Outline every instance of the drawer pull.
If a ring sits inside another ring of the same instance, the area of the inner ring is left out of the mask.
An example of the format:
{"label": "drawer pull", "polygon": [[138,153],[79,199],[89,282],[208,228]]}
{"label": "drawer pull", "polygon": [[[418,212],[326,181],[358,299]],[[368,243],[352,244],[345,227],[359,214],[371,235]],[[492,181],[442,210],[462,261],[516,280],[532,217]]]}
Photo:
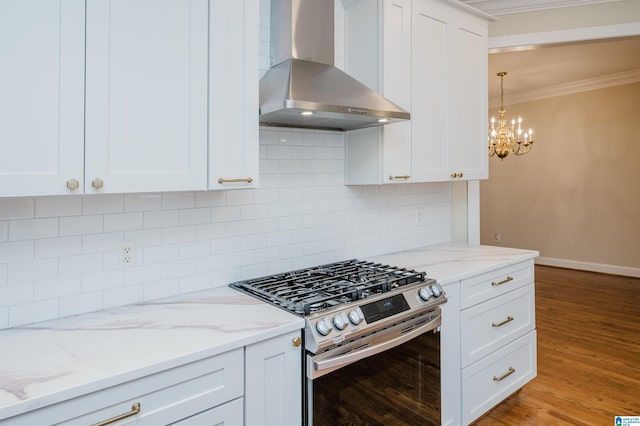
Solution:
{"label": "drawer pull", "polygon": [[491,326],[495,328],[500,327],[514,320],[515,319],[511,316],[508,316],[505,320],[499,323],[497,323],[493,322]]}
{"label": "drawer pull", "polygon": [[498,382],[503,380],[514,373],[515,373],[516,370],[514,368],[510,367],[506,373],[499,377],[495,376],[493,378],[494,381],[498,381]]}
{"label": "drawer pull", "polygon": [[408,175],[402,175],[396,176],[390,175],[389,178],[389,180],[400,179],[407,180],[411,177]]}
{"label": "drawer pull", "polygon": [[247,178],[229,179],[219,178],[218,181],[219,184],[230,183],[249,183],[253,182],[253,177],[249,177]]}
{"label": "drawer pull", "polygon": [[131,411],[111,418],[95,424],[92,426],[105,426],[116,422],[121,420],[138,414],[141,410],[141,405],[138,401],[131,406]]}
{"label": "drawer pull", "polygon": [[507,276],[507,278],[503,280],[498,282],[492,281],[491,285],[494,286],[498,286],[509,282],[513,280],[514,280],[514,278],[510,276]]}

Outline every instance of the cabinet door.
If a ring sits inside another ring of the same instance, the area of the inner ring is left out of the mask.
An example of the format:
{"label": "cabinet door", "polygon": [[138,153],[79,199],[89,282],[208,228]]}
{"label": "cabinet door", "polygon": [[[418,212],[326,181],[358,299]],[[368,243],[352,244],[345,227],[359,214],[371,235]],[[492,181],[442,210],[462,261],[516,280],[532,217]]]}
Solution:
{"label": "cabinet door", "polygon": [[[84,124],[84,0],[5,0],[0,3],[0,55],[2,61],[0,75],[0,196],[25,196],[82,193]],[[74,190],[67,188],[67,181],[72,179],[78,182],[78,187]]]}
{"label": "cabinet door", "polygon": [[433,3],[414,2],[414,9],[412,15],[413,37],[412,55],[413,67],[413,80],[412,115],[411,120],[413,140],[413,160],[412,169],[414,182],[440,181],[449,180],[449,164],[448,133],[447,129],[449,117],[448,110],[448,90],[446,82],[451,78],[448,71],[450,57],[452,53],[450,46],[450,26],[444,13]]}
{"label": "cabinet door", "polygon": [[300,337],[301,331],[296,331],[245,347],[245,425],[299,425],[302,421],[302,381],[301,346],[294,346],[293,340]]}
{"label": "cabinet door", "polygon": [[487,126],[488,91],[487,86],[488,52],[487,23],[478,24],[469,19],[469,21],[462,20],[452,28],[452,51],[457,53],[451,56],[451,68],[449,89],[451,101],[449,123],[450,151],[449,155],[451,173],[462,173],[465,180],[488,179]]}
{"label": "cabinet door", "polygon": [[[382,75],[382,94],[388,99],[411,112],[412,87],[411,52],[411,0],[384,0],[383,5],[383,36],[382,49],[383,54]],[[403,183],[412,181],[412,131],[411,122],[403,122],[383,126],[382,130],[383,146],[383,183]]]}
{"label": "cabinet door", "polygon": [[210,17],[210,30],[209,121],[210,125],[209,144],[209,189],[249,188],[258,186],[258,118],[259,104],[258,100],[259,68],[259,16],[260,8],[258,0],[213,0],[211,4]]}
{"label": "cabinet door", "polygon": [[[207,71],[208,49],[208,0],[95,0],[87,2],[86,78],[86,164],[85,169],[86,193],[139,192],[193,190],[206,190],[207,152]],[[104,186],[91,187],[96,178],[102,180]]]}

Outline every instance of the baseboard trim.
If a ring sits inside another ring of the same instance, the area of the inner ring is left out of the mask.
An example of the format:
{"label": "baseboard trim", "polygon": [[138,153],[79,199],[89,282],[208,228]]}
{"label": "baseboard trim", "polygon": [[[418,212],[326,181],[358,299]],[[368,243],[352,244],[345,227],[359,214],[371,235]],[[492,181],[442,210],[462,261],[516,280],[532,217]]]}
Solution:
{"label": "baseboard trim", "polygon": [[616,265],[597,263],[571,260],[546,257],[538,257],[534,260],[536,264],[581,270],[627,276],[640,278],[640,268],[629,267]]}

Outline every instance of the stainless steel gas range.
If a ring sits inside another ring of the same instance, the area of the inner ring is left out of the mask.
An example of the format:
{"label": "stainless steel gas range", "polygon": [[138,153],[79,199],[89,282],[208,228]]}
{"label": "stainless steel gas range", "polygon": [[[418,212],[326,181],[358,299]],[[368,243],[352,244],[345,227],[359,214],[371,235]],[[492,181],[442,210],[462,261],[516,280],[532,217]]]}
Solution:
{"label": "stainless steel gas range", "polygon": [[437,282],[426,277],[426,273],[399,267],[352,259],[234,283],[232,287],[305,318],[304,343],[304,388],[305,424],[440,424],[440,371],[439,332],[441,321],[440,305],[446,302],[446,296]]}

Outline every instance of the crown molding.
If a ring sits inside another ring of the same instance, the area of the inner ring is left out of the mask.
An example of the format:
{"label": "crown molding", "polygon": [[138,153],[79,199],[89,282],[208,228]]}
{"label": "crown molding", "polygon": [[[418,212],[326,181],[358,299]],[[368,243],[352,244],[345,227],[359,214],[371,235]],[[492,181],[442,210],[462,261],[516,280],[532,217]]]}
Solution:
{"label": "crown molding", "polygon": [[[557,85],[539,89],[519,92],[513,92],[504,96],[504,106],[573,94],[593,90],[639,82],[640,80],[640,69],[619,73]],[[489,98],[489,108],[494,109],[500,107],[500,96]]]}
{"label": "crown molding", "polygon": [[552,9],[589,5],[604,3],[616,2],[622,0],[462,0],[468,5],[477,8],[489,14],[496,16],[517,13],[531,12]]}

